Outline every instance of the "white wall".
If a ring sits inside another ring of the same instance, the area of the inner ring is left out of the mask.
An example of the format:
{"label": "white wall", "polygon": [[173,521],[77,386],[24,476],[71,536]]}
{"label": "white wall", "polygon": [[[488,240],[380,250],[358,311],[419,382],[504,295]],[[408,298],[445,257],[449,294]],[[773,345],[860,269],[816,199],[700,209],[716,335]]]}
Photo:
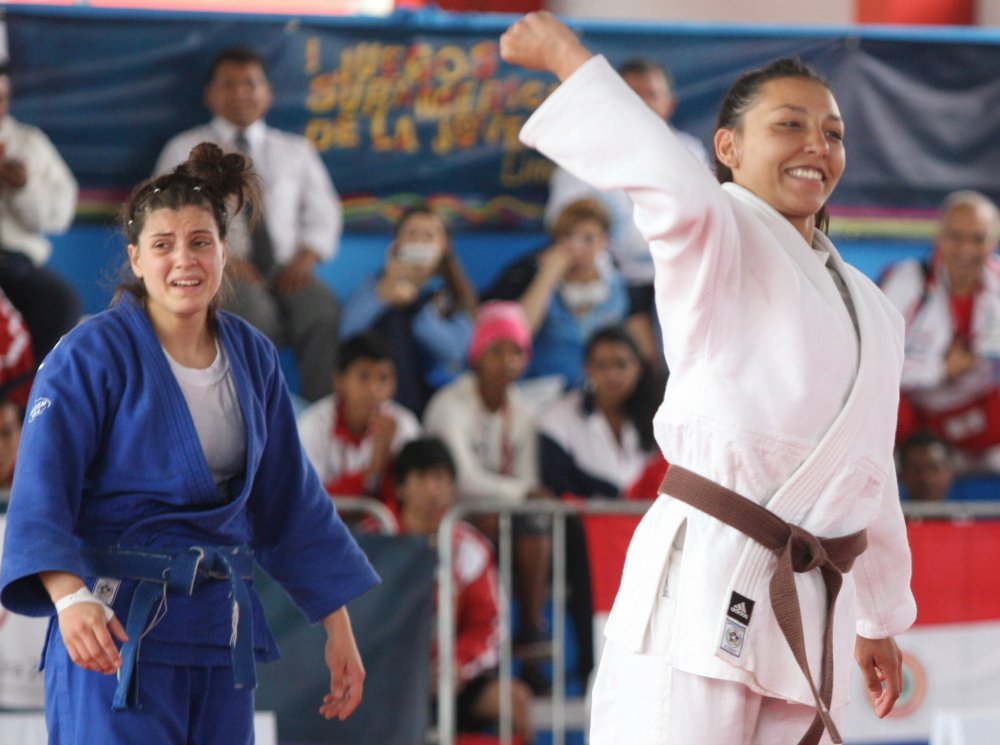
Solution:
{"label": "white wall", "polygon": [[[785,23],[815,25],[820,24],[848,24],[854,22],[855,0],[598,0],[547,0],[544,4],[551,12],[583,18],[630,19],[727,22],[744,23]],[[1000,9],[1000,0],[979,0],[983,4]]]}

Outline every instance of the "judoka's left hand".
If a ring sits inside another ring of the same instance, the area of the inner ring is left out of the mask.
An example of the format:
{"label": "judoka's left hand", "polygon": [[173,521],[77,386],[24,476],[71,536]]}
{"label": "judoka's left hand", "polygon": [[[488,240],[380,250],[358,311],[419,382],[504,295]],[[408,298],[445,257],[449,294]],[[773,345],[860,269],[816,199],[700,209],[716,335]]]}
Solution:
{"label": "judoka's left hand", "polygon": [[330,693],[324,696],[323,703],[319,711],[327,719],[337,718],[343,720],[349,717],[361,702],[365,675],[364,667],[354,638],[346,608],[342,608],[326,617],[322,622],[328,637],[325,648],[325,659],[331,675]]}
{"label": "judoka's left hand", "polygon": [[856,636],[855,658],[863,673],[870,698],[874,706],[876,715],[881,718],[885,717],[892,709],[902,690],[903,681],[902,666],[902,655],[893,638],[873,639]]}

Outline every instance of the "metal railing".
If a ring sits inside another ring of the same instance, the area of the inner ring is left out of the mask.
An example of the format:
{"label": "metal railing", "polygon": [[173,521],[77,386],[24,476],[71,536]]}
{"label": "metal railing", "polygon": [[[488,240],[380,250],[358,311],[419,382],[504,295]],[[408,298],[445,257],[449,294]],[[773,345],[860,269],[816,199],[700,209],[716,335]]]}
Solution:
{"label": "metal railing", "polygon": [[[437,542],[439,557],[437,571],[438,609],[451,608],[454,601],[453,540],[455,522],[469,515],[496,514],[499,522],[498,557],[501,584],[499,618],[501,644],[500,665],[501,696],[499,722],[499,740],[505,745],[512,742],[512,657],[509,600],[512,581],[512,516],[517,515],[552,515],[552,606],[553,676],[551,716],[552,742],[556,745],[564,745],[566,740],[567,711],[565,665],[566,625],[565,522],[568,516],[592,514],[643,514],[653,502],[646,501],[588,500],[579,502],[533,501],[514,507],[497,501],[485,501],[454,506],[446,515],[438,530]],[[907,520],[936,519],[966,520],[1000,518],[1000,498],[996,501],[954,502],[902,502],[903,510]],[[456,739],[455,710],[455,692],[456,678],[454,665],[440,664],[438,668],[438,745],[453,745]],[[439,660],[453,660],[455,651],[455,619],[452,613],[438,612],[437,617]]]}
{"label": "metal railing", "polygon": [[[447,514],[439,527],[437,541],[439,556],[437,571],[438,609],[437,619],[439,660],[453,660],[455,653],[455,621],[453,613],[441,611],[453,607],[455,591],[452,568],[454,556],[453,534],[455,522],[469,515],[498,514],[498,561],[501,585],[499,615],[501,647],[500,658],[500,700],[499,734],[502,745],[512,743],[512,698],[511,691],[513,658],[511,644],[509,602],[512,580],[512,516],[517,515],[546,515],[552,517],[552,669],[552,741],[554,745],[564,745],[566,738],[566,685],[565,662],[566,634],[566,574],[565,557],[567,516],[597,514],[642,515],[653,502],[646,501],[590,500],[578,502],[565,502],[538,500],[515,506],[496,501],[484,501],[454,506]],[[453,745],[456,736],[455,717],[455,665],[441,663],[438,667],[438,739],[439,745]]]}
{"label": "metal railing", "polygon": [[369,497],[341,496],[332,496],[333,501],[339,514],[358,514],[374,518],[379,524],[380,530],[383,534],[391,534],[396,532],[396,523],[391,511],[383,502]]}

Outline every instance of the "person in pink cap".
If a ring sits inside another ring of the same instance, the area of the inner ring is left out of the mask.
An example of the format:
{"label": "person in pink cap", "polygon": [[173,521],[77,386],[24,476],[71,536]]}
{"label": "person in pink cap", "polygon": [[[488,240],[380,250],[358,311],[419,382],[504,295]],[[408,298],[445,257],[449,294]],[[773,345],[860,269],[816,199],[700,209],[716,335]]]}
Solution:
{"label": "person in pink cap", "polygon": [[[534,412],[515,385],[527,365],[531,352],[531,332],[521,306],[514,301],[493,301],[481,305],[469,349],[470,370],[437,392],[429,402],[424,415],[425,430],[444,439],[456,461],[458,502],[466,504],[484,500],[498,500],[514,506],[531,499],[551,497],[551,493],[540,485]],[[551,555],[548,520],[544,517],[527,516],[514,519],[514,545],[515,593],[519,602],[520,614],[515,646],[524,656],[545,646],[546,639],[542,614]],[[473,521],[489,536],[497,537],[495,516]]]}

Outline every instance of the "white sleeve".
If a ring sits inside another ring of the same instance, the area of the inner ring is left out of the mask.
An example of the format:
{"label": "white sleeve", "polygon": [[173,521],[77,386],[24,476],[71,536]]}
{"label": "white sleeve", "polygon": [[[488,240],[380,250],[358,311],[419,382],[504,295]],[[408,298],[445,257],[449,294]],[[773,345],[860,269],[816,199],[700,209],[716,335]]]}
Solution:
{"label": "white sleeve", "polygon": [[162,150],[154,168],[153,175],[158,176],[173,171],[177,166],[186,161],[193,146],[191,139],[186,133],[182,133],[172,138],[167,142]]}
{"label": "white sleeve", "polygon": [[332,475],[328,471],[327,462],[333,407],[328,398],[319,400],[305,409],[298,418],[297,425],[303,450],[312,466],[316,471],[321,482],[325,485]]}
{"label": "white sleeve", "polygon": [[561,167],[557,167],[552,173],[549,183],[549,194],[545,209],[544,220],[546,227],[551,228],[561,211],[569,204],[583,198],[601,198],[601,192]]}
{"label": "white sleeve", "polygon": [[881,508],[875,519],[867,528],[868,549],[856,560],[853,570],[856,583],[857,609],[857,634],[870,639],[878,639],[900,634],[912,625],[916,617],[916,604],[910,588],[911,558],[896,480],[889,477],[883,491]]}
{"label": "white sleeve", "polygon": [[47,136],[39,129],[20,124],[24,127],[22,145],[16,155],[24,160],[28,179],[22,188],[9,190],[7,204],[12,216],[26,233],[61,233],[68,229],[74,217],[78,192],[78,185],[72,173]]}
{"label": "white sleeve", "polygon": [[301,194],[302,199],[297,218],[298,238],[295,250],[307,248],[315,252],[323,261],[332,259],[337,251],[342,229],[342,209],[340,200],[325,165],[313,146],[307,141],[303,141],[302,157],[298,165],[303,182]]}

